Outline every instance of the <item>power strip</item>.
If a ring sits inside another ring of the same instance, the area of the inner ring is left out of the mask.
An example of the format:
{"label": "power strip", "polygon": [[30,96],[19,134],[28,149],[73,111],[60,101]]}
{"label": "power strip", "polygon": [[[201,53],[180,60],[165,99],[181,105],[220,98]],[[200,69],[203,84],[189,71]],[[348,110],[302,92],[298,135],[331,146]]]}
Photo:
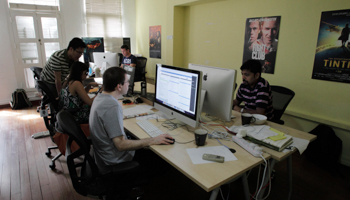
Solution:
{"label": "power strip", "polygon": [[241,138],[240,138],[237,136],[232,136],[232,141],[233,141],[239,145],[253,155],[253,156],[258,157],[260,158],[263,152],[262,153],[262,148],[261,148],[258,146],[256,144],[247,142],[245,139]]}

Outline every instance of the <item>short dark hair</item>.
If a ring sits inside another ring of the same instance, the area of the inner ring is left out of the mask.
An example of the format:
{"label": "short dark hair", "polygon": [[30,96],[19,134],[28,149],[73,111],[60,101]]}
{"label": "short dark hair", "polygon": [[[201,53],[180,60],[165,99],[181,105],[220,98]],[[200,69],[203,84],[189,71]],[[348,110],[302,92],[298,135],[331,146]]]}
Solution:
{"label": "short dark hair", "polygon": [[78,38],[73,38],[69,43],[68,47],[67,48],[68,51],[71,46],[74,50],[78,48],[86,48],[86,44],[84,43],[82,39]]}
{"label": "short dark hair", "polygon": [[121,46],[121,50],[122,49],[130,50],[129,46],[125,44]]}
{"label": "short dark hair", "polygon": [[109,92],[113,92],[118,84],[124,85],[125,80],[125,76],[126,72],[123,68],[117,67],[111,67],[106,70],[103,75],[103,83],[104,91]]}
{"label": "short dark hair", "polygon": [[82,78],[82,74],[84,71],[88,71],[88,66],[84,63],[78,61],[74,63],[73,63],[72,67],[71,67],[69,76],[68,80],[68,84],[71,81],[78,81],[82,82],[81,76]]}
{"label": "short dark hair", "polygon": [[248,70],[253,73],[255,73],[253,74],[260,73],[261,75],[262,67],[262,63],[261,65],[260,61],[251,59],[243,63],[243,65],[239,68],[242,70]]}

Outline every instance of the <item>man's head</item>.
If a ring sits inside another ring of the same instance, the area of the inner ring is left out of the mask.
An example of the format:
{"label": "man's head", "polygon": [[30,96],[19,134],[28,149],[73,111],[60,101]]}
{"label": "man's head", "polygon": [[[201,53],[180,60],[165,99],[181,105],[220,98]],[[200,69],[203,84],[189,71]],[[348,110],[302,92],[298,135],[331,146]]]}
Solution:
{"label": "man's head", "polygon": [[128,45],[122,45],[121,48],[122,53],[124,57],[129,57],[131,55],[130,50]]}
{"label": "man's head", "polygon": [[263,18],[261,22],[259,23],[261,24],[260,27],[262,34],[262,39],[264,44],[269,46],[275,40],[278,33],[279,27],[279,23],[278,18]]}
{"label": "man's head", "polygon": [[86,47],[86,45],[83,41],[82,39],[78,38],[73,38],[69,43],[68,48],[67,46],[68,58],[75,61],[78,61],[82,54],[83,54]]}
{"label": "man's head", "polygon": [[258,38],[260,31],[259,21],[257,18],[255,21],[253,18],[251,22],[249,22],[249,26],[247,34],[249,35],[249,42],[251,43],[255,42]]}
{"label": "man's head", "polygon": [[122,95],[127,93],[129,85],[129,81],[125,70],[123,68],[115,67],[111,67],[106,70],[103,75],[103,85],[104,91],[109,92],[113,92],[117,90],[119,92],[118,93],[122,94]]}
{"label": "man's head", "polygon": [[241,68],[241,71],[243,83],[248,85],[253,88],[258,81],[261,76],[262,65],[261,64],[258,60],[253,60],[251,59],[242,64]]}

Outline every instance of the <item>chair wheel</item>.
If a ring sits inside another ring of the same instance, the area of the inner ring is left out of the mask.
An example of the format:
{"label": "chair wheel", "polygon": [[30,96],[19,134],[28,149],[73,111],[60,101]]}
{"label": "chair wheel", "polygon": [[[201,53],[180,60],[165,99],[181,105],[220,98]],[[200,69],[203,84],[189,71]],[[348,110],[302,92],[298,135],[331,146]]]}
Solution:
{"label": "chair wheel", "polygon": [[51,156],[51,152],[49,151],[48,151],[44,153],[47,155],[45,156],[50,157]]}
{"label": "chair wheel", "polygon": [[52,169],[50,170],[53,170],[55,169],[55,163],[54,162],[48,166]]}

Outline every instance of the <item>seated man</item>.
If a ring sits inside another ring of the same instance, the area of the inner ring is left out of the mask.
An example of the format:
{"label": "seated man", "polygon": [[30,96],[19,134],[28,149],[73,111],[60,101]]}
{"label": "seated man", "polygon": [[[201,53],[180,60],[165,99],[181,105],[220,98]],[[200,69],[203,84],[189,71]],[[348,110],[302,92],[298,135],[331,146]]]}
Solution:
{"label": "seated man", "polygon": [[[165,144],[171,144],[173,139],[170,135],[165,134],[152,138],[148,138],[137,140],[131,140],[126,137],[123,125],[123,112],[122,107],[118,101],[119,97],[127,92],[129,84],[126,72],[123,68],[116,67],[108,68],[103,75],[103,92],[95,98],[90,111],[89,125],[92,143],[93,143],[95,154],[95,159],[100,172],[104,174],[111,172],[113,172],[113,167],[120,163],[127,161],[135,160],[139,163],[143,176],[155,170],[146,170],[150,167],[157,164],[157,162],[165,162],[151,151],[141,149],[152,145]],[[144,155],[148,153],[152,155]]]}
{"label": "seated man", "polygon": [[120,67],[123,68],[124,68],[124,66],[136,67],[136,65],[137,61],[135,56],[131,54],[130,49],[128,45],[123,45],[122,44],[121,49],[123,55],[123,59]]}
{"label": "seated man", "polygon": [[[268,119],[272,120],[273,116],[272,97],[271,89],[269,83],[265,79],[261,77],[261,71],[262,67],[261,63],[257,60],[248,60],[240,67],[243,81],[239,88],[237,92],[236,98],[233,102],[233,109],[237,111],[242,113],[244,112],[254,114],[259,114],[266,115]],[[239,106],[242,101],[245,104],[243,108],[239,107]]]}

